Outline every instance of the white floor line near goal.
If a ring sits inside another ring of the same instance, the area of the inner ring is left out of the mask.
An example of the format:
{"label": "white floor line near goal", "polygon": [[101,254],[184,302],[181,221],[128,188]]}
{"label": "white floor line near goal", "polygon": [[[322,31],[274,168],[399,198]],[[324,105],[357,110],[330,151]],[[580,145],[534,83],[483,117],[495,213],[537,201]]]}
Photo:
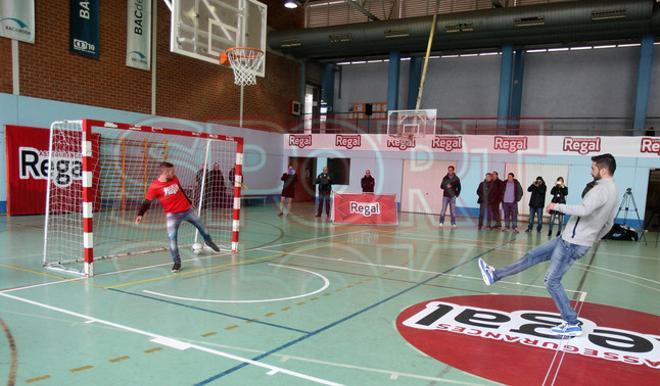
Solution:
{"label": "white floor line near goal", "polygon": [[330,282],[325,276],[310,270],[284,265],[271,263],[270,266],[286,268],[311,274],[321,279],[324,283],[321,288],[313,291],[293,296],[276,298],[256,299],[241,300],[219,299],[195,298],[171,295],[159,292],[147,290],[142,290],[142,292],[157,296],[178,300],[182,300],[194,302],[219,303],[226,304],[248,304],[261,303],[276,302],[292,300],[314,295],[323,291],[329,287]]}
{"label": "white floor line near goal", "polygon": [[[66,279],[44,283],[37,284],[3,290],[0,290],[0,294],[18,291],[33,288],[83,280],[88,278],[82,277],[75,277],[77,278]],[[173,264],[170,262],[152,265],[104,273],[95,275],[94,277],[99,277],[106,276],[155,268]],[[364,230],[357,231],[306,239],[292,242],[277,244],[267,248],[277,247],[304,242],[313,241],[330,238],[365,232],[368,232]],[[232,255],[231,251],[226,253],[217,254],[201,257],[197,257],[189,259],[182,259],[182,262],[190,262],[231,255]],[[244,251],[263,250],[266,247],[257,247],[255,248],[249,248]]]}
{"label": "white floor line near goal", "polygon": [[273,374],[282,373],[297,378],[323,385],[337,386],[341,386],[341,384],[279,367],[220,351],[194,344],[185,342],[181,340],[164,336],[124,325],[97,318],[87,315],[27,299],[4,293],[0,293],[0,296],[35,306],[83,319],[87,321],[97,323],[148,337],[152,342],[161,344],[181,350],[191,349],[222,357],[239,362],[248,364],[266,369],[269,373]]}

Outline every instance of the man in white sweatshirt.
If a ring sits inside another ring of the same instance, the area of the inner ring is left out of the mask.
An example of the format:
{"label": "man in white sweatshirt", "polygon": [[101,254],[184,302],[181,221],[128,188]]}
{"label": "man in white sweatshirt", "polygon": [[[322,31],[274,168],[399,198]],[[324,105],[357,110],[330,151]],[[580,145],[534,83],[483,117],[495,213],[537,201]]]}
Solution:
{"label": "man in white sweatshirt", "polygon": [[559,310],[564,323],[552,328],[552,332],[560,336],[578,336],[582,334],[582,327],[561,283],[562,278],[574,262],[584,256],[593,244],[599,241],[612,227],[617,207],[618,193],[613,178],[617,163],[610,153],[592,157],[591,173],[594,180],[583,193],[582,202],[577,205],[571,205],[550,203],[547,208],[548,213],[553,210],[572,216],[560,237],[542,244],[530,251],[515,263],[498,269],[493,268],[480,258],[478,262],[484,282],[488,285],[509,276],[517,274],[536,264],[546,261],[551,261],[544,280],[547,289]]}

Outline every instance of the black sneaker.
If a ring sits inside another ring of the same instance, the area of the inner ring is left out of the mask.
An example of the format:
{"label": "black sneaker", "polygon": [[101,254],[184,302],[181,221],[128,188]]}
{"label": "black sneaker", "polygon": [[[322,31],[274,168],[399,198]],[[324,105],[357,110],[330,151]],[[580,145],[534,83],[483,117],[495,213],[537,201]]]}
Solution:
{"label": "black sneaker", "polygon": [[181,269],[181,263],[179,262],[176,263],[175,262],[171,270],[172,273],[176,273],[180,271]]}
{"label": "black sneaker", "polygon": [[283,212],[279,212],[278,214],[278,218],[279,217],[283,216]]}
{"label": "black sneaker", "polygon": [[525,233],[530,233],[531,232],[531,228],[530,230],[529,228],[525,230]]}
{"label": "black sneaker", "polygon": [[208,246],[213,250],[216,252],[219,252],[220,250],[218,246],[212,241],[210,240],[205,242],[207,246]]}

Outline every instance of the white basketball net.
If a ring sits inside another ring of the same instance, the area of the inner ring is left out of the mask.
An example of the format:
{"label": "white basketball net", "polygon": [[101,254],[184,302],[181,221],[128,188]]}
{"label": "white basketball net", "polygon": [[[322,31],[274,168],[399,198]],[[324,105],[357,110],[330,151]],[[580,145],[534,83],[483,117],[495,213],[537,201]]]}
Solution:
{"label": "white basketball net", "polygon": [[226,54],[232,68],[234,75],[234,83],[239,86],[254,85],[256,84],[256,74],[261,67],[264,59],[264,52],[254,48],[235,47],[227,50]]}

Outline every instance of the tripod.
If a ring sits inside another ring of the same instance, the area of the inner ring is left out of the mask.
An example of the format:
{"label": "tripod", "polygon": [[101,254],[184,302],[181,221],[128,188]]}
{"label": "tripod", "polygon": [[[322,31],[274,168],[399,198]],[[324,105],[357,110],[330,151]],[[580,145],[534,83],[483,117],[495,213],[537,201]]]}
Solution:
{"label": "tripod", "polygon": [[[624,210],[624,214],[623,225],[627,225],[627,222],[630,203],[634,210],[639,224],[641,224],[642,228],[644,227],[644,222],[640,218],[638,210],[631,188],[627,188],[623,195],[621,203],[615,216],[616,219],[623,208]],[[645,230],[641,229],[641,234],[640,241],[643,237],[645,245],[648,245],[647,240],[645,236]]]}

